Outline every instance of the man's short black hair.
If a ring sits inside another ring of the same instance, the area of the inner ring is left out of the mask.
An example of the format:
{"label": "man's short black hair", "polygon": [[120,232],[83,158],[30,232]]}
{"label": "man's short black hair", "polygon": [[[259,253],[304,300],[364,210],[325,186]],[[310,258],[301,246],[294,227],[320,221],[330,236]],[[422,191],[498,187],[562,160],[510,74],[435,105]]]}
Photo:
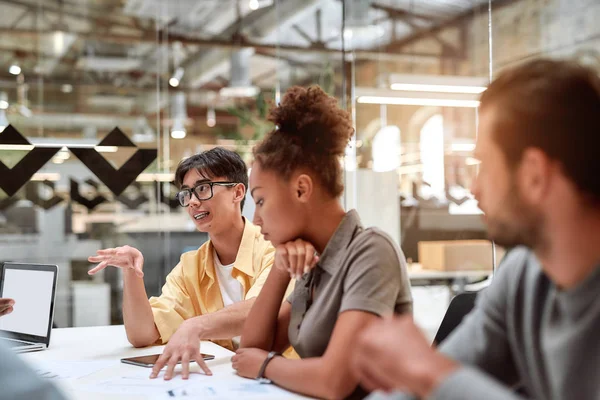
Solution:
{"label": "man's short black hair", "polygon": [[[208,179],[213,179],[219,177],[224,177],[229,181],[243,184],[246,192],[248,188],[248,173],[247,166],[238,153],[221,147],[215,147],[215,148],[192,156],[181,161],[178,166],[175,173],[175,182],[178,188],[181,188],[185,176],[190,170],[194,169],[198,171],[200,175]],[[242,199],[240,205],[242,211],[246,199]]]}

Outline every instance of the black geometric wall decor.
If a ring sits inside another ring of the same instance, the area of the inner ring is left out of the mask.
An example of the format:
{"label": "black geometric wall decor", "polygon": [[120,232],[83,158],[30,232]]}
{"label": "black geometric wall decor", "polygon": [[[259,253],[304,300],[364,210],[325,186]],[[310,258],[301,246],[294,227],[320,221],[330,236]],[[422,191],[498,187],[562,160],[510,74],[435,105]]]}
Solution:
{"label": "black geometric wall decor", "polygon": [[[95,149],[85,148],[69,147],[69,150],[118,197],[137,177],[141,173],[156,159],[158,153],[156,149],[138,149],[129,160],[118,169],[116,169],[99,153]],[[117,126],[96,146],[136,147]]]}
{"label": "black geometric wall decor", "polygon": [[91,211],[99,205],[108,200],[105,197],[97,193],[98,184],[91,180],[87,180],[86,183],[90,184],[94,188],[95,196],[91,198],[84,197],[79,190],[79,183],[71,178],[70,181],[70,194],[71,200],[76,202],[82,205]]}
{"label": "black geometric wall decor", "polygon": [[[46,180],[42,182],[29,182],[26,187],[26,198],[36,205],[44,209],[44,210],[48,210],[61,203],[64,199],[55,193],[55,183],[50,181]],[[49,198],[44,199],[39,196],[39,183],[51,189],[52,193]]]}
{"label": "black geometric wall decor", "polygon": [[139,206],[143,204],[149,200],[145,194],[141,192],[141,186],[138,181],[130,185],[130,186],[136,189],[136,193],[135,197],[129,197],[124,194],[117,196],[116,199],[123,204],[130,210],[135,210],[139,208]]}
{"label": "black geometric wall decor", "polygon": [[[34,147],[31,151],[12,168],[8,168],[5,164],[0,161],[0,187],[9,197],[13,195],[28,182],[31,177],[51,159],[60,149],[60,147]],[[16,130],[12,125],[8,125],[0,135],[0,144],[5,145],[31,145],[31,143]]]}

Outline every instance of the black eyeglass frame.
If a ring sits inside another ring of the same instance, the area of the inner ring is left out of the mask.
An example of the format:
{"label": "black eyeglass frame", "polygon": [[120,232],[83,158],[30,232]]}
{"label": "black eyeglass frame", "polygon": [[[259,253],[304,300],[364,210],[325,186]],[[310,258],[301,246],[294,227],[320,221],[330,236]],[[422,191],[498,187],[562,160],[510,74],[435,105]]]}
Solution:
{"label": "black eyeglass frame", "polygon": [[[191,188],[182,189],[177,193],[175,197],[176,199],[182,207],[189,207],[189,201],[185,206],[180,198],[183,193],[189,193],[189,199],[191,201],[193,195],[200,201],[205,201],[210,200],[214,195],[213,185],[230,187],[234,187],[235,185],[240,184],[239,182],[219,181],[214,182],[212,181],[205,181],[197,184]],[[209,185],[210,189],[210,196],[206,198],[201,198],[196,192],[197,188],[204,185]]]}

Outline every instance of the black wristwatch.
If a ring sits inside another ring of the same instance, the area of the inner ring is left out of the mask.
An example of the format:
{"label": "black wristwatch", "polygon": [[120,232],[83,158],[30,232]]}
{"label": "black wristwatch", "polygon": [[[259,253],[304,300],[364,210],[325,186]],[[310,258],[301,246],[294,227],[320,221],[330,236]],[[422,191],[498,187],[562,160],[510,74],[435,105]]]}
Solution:
{"label": "black wristwatch", "polygon": [[282,355],[279,353],[274,351],[270,351],[272,352],[269,352],[260,369],[258,375],[256,379],[257,380],[261,383],[269,384],[273,382],[269,379],[264,377],[264,374],[267,366],[270,361],[276,356]]}

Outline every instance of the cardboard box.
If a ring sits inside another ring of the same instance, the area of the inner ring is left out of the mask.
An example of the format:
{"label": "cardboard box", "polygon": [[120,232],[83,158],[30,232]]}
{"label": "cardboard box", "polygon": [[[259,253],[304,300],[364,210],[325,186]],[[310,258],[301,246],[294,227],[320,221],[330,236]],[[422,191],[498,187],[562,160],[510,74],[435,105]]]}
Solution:
{"label": "cardboard box", "polygon": [[[418,243],[418,248],[419,262],[424,269],[443,271],[459,271],[492,270],[492,243],[487,240],[457,240],[455,241],[424,241]],[[498,264],[504,254],[504,250],[496,245],[496,261]]]}

